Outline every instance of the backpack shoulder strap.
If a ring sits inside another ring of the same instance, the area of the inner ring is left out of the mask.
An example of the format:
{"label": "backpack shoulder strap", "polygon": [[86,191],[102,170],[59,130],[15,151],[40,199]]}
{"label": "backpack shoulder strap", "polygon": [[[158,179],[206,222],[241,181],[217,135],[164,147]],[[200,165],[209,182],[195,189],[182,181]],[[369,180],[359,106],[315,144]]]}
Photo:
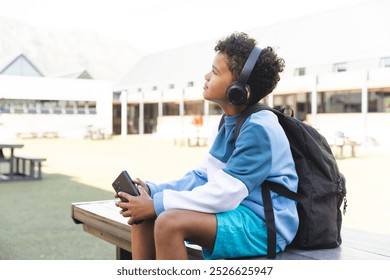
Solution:
{"label": "backpack shoulder strap", "polygon": [[[263,109],[265,109],[274,110],[266,105],[256,104],[254,105],[249,106],[242,111],[237,122],[235,129],[234,140],[237,138],[240,131],[242,125],[250,115],[254,113]],[[224,123],[224,119],[226,115],[227,114],[223,114],[221,117],[218,128],[218,130],[221,128]]]}
{"label": "backpack shoulder strap", "polygon": [[225,112],[221,117],[218,127],[218,132],[220,130],[225,121],[224,120],[224,119],[226,115]]}
{"label": "backpack shoulder strap", "polygon": [[264,109],[267,107],[258,103],[259,104],[256,104],[249,106],[243,110],[239,116],[238,120],[235,126],[234,136],[233,140],[236,141],[240,132],[240,130],[242,126],[248,117],[254,113]]}
{"label": "backpack shoulder strap", "polygon": [[[251,105],[244,109],[241,113],[235,127],[234,138],[233,137],[234,141],[235,142],[240,132],[241,127],[248,117],[252,114],[259,111],[263,110],[267,110],[271,111],[278,116],[278,118],[285,116],[289,116],[293,117],[294,113],[292,109],[288,108],[276,109],[270,107],[264,104],[256,103],[258,104]],[[224,119],[226,115],[227,114],[223,114],[221,117],[218,128],[218,130],[221,128],[224,123]]]}
{"label": "backpack shoulder strap", "polygon": [[249,106],[242,111],[240,115],[235,128],[234,136],[234,140],[235,142],[239,134],[241,127],[248,117],[254,113],[263,110],[268,110],[274,113],[278,118],[289,116],[293,117],[294,114],[292,109],[288,108],[275,109],[268,106],[264,104],[259,103]]}
{"label": "backpack shoulder strap", "polygon": [[274,215],[273,206],[271,195],[271,191],[272,191],[293,200],[299,201],[303,200],[304,196],[298,193],[291,191],[282,185],[269,181],[265,181],[261,186],[265,218],[267,229],[267,258],[273,259],[276,258],[276,228]]}
{"label": "backpack shoulder strap", "polygon": [[267,258],[274,259],[276,258],[276,228],[272,201],[270,189],[268,184],[263,184],[261,188],[264,207],[264,211],[265,219],[267,230]]}
{"label": "backpack shoulder strap", "polygon": [[294,192],[290,190],[282,185],[274,182],[268,181],[264,181],[263,185],[267,185],[268,188],[275,193],[276,193],[283,196],[301,203],[304,198],[304,195],[300,194],[301,193]]}

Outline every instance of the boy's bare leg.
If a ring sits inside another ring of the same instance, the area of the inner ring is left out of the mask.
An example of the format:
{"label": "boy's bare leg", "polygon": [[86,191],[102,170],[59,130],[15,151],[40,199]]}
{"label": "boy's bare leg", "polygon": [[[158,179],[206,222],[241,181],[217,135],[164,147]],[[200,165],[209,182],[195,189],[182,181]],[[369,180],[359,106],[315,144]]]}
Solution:
{"label": "boy's bare leg", "polygon": [[155,237],[156,255],[157,259],[188,259],[187,253],[184,241],[188,240],[203,247],[207,248],[212,251],[214,246],[217,228],[217,221],[215,215],[192,211],[180,210],[171,210],[163,213],[156,219],[155,226]]}
{"label": "boy's bare leg", "polygon": [[132,249],[132,256],[134,260],[151,260],[156,259],[155,247],[154,238],[154,229],[155,219],[144,220],[141,224],[136,224],[132,225],[131,231]]}

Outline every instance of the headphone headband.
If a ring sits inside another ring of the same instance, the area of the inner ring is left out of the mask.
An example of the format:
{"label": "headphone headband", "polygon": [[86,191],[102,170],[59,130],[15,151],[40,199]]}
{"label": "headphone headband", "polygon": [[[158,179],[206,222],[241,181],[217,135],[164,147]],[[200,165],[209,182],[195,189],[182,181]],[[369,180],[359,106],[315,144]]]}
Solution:
{"label": "headphone headband", "polygon": [[262,49],[256,46],[252,49],[252,50],[249,56],[244,65],[239,77],[238,82],[240,85],[245,86],[247,83],[250,75],[257,61],[257,60],[261,53]]}

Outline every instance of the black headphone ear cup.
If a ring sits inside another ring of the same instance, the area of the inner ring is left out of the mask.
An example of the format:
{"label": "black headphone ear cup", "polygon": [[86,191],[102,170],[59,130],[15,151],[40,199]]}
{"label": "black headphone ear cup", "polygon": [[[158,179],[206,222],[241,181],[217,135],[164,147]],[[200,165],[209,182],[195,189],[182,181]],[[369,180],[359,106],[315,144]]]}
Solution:
{"label": "black headphone ear cup", "polygon": [[226,93],[226,97],[231,104],[236,105],[242,105],[246,103],[249,98],[250,93],[251,95],[251,90],[248,84],[249,77],[261,53],[262,49],[255,46],[250,53],[248,58],[245,63],[237,81],[235,81],[228,86]]}
{"label": "black headphone ear cup", "polygon": [[234,105],[241,105],[245,104],[248,98],[248,96],[249,90],[248,92],[249,87],[248,85],[244,86],[240,85],[241,84],[236,81],[229,85],[226,94],[226,96],[229,102]]}

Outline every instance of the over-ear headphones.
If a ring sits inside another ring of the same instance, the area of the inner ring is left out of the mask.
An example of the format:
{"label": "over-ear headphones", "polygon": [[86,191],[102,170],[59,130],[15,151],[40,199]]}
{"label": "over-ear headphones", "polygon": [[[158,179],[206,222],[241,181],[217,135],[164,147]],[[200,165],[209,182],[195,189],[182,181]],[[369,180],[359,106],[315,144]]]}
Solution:
{"label": "over-ear headphones", "polygon": [[233,82],[229,85],[227,89],[226,96],[229,102],[234,105],[241,105],[245,104],[249,97],[250,91],[249,85],[247,85],[248,80],[251,73],[254,67],[256,62],[260,55],[262,50],[261,48],[255,46],[252,50],[240,74],[239,79]]}

